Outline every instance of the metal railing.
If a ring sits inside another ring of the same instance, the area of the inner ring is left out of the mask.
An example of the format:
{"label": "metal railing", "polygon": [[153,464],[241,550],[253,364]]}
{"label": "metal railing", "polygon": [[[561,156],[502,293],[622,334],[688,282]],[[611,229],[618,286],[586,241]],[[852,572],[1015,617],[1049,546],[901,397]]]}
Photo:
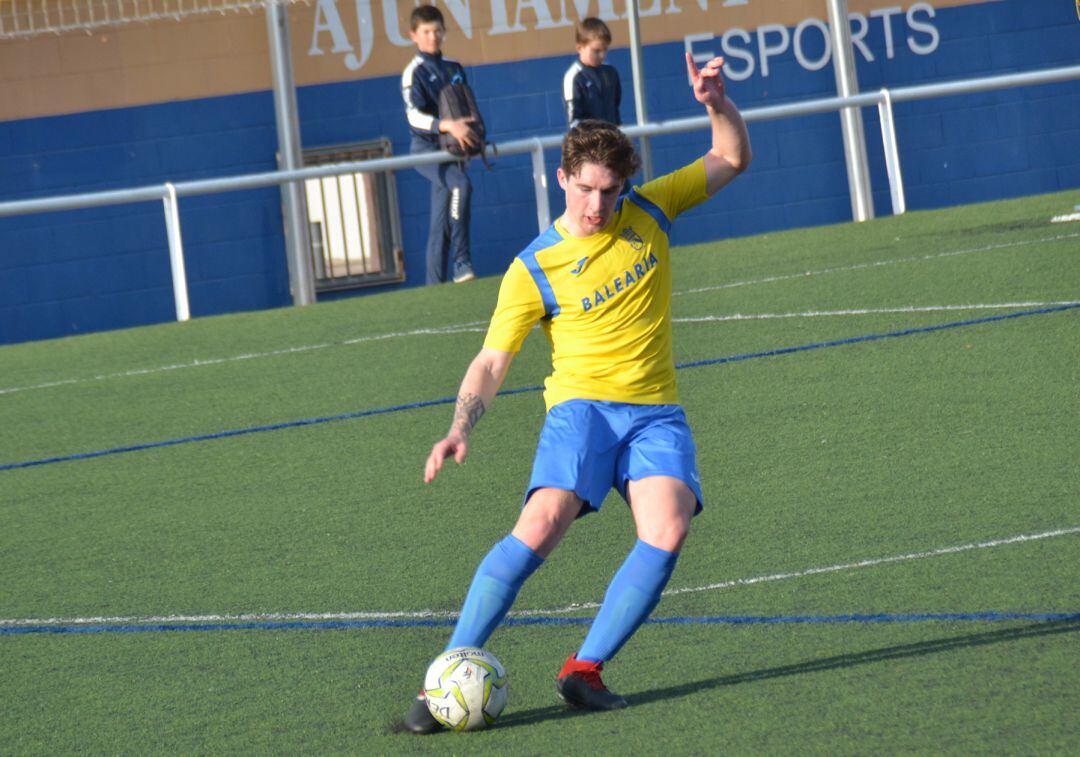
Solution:
{"label": "metal railing", "polygon": [[[178,204],[178,197],[258,188],[346,173],[394,171],[459,159],[444,151],[420,155],[411,155],[332,164],[285,171],[275,171],[220,178],[170,183],[133,188],[0,203],[0,217],[157,200],[163,201],[173,281],[177,320],[184,321],[190,318]],[[905,212],[906,207],[892,103],[953,95],[970,94],[999,89],[1053,83],[1080,78],[1080,65],[1038,71],[889,89],[843,97],[834,97],[751,109],[741,112],[747,123],[835,111],[847,107],[878,106],[885,159],[894,215]],[[562,133],[497,143],[498,156],[531,153],[538,228],[542,232],[551,224],[544,150],[561,146]],[[703,115],[623,127],[623,131],[632,137],[663,135],[698,130],[710,126],[709,116]],[[495,146],[488,145],[489,156],[494,157]]]}
{"label": "metal railing", "polygon": [[[0,39],[22,39],[47,35],[56,35],[76,31],[91,33],[100,29],[134,23],[144,23],[162,20],[178,20],[193,15],[221,14],[245,11],[249,13],[263,9],[267,0],[155,0],[149,3],[136,0],[1,0],[0,5]],[[283,5],[303,0],[276,0]]]}

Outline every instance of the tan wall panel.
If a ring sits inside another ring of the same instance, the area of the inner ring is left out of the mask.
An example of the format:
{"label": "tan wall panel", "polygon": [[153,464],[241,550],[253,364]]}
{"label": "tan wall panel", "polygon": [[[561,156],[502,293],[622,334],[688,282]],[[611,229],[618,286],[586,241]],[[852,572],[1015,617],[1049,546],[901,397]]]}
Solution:
{"label": "tan wall panel", "polygon": [[36,112],[37,108],[34,102],[34,86],[31,81],[25,79],[5,81],[0,80],[0,121],[5,111],[14,112]]}
{"label": "tan wall panel", "polygon": [[[0,41],[0,81],[17,80],[57,74],[61,69],[61,46],[63,39],[56,37],[45,37],[41,38]],[[4,104],[0,103],[0,109]]]}
{"label": "tan wall panel", "polygon": [[[0,41],[0,82],[31,81],[34,97],[17,94],[0,100],[0,121],[262,90],[271,87],[265,18],[260,12],[206,16],[106,28],[89,35],[79,33]],[[383,1],[311,0],[311,5],[297,4],[289,8],[296,82],[302,85],[398,74],[412,54],[412,47],[395,45],[389,36],[405,37],[411,0],[386,0],[398,13],[396,23],[383,17]],[[448,21],[447,55],[470,65],[574,53],[573,25],[579,3],[592,15],[602,8],[626,8],[621,0],[548,0],[444,0],[440,4]],[[643,42],[651,44],[682,39],[686,34],[710,32],[718,36],[732,27],[751,30],[768,23],[792,26],[807,18],[827,18],[825,0],[750,1],[743,5],[724,6],[723,0],[641,0]],[[867,14],[876,9],[913,6],[897,0],[849,0],[850,11]],[[616,48],[628,46],[628,22],[611,18]],[[469,8],[471,35],[465,34],[451,10]],[[370,31],[369,42],[361,41],[356,6],[370,9],[361,27]],[[933,8],[977,3],[983,0],[934,0]],[[87,77],[91,71],[110,75],[111,86]]]}
{"label": "tan wall panel", "polygon": [[115,70],[122,68],[123,64],[119,47],[116,43],[114,35],[108,34],[81,35],[75,34],[61,37],[60,55],[61,69],[65,74],[92,70],[96,71]]}
{"label": "tan wall panel", "polygon": [[54,76],[36,80],[31,83],[34,106],[39,109],[56,99],[69,103],[77,110],[90,110],[99,99],[96,95],[91,84],[89,74],[59,74]]}
{"label": "tan wall panel", "polygon": [[[118,95],[131,102],[148,101],[153,96],[153,101],[180,100],[201,97],[206,88],[204,67],[202,61],[190,61],[185,64],[186,76],[176,77],[175,63],[157,63],[127,70],[123,74]],[[166,81],[170,82],[167,88],[161,85]]]}
{"label": "tan wall panel", "polygon": [[143,65],[166,62],[165,53],[158,41],[158,35],[170,33],[175,29],[175,24],[170,25],[150,27],[141,25],[114,31],[108,34],[116,40],[116,44],[123,68],[131,68]]}

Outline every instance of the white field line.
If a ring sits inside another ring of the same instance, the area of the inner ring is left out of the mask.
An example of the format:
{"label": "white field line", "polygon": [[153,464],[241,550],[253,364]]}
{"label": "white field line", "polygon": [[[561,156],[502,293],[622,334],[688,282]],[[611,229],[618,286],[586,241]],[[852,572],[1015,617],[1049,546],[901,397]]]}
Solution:
{"label": "white field line", "polygon": [[189,362],[144,368],[80,378],[66,379],[18,387],[0,388],[0,395],[24,391],[118,378],[140,376],[189,368],[211,366],[240,361],[306,352],[340,346],[345,346],[412,336],[452,334],[486,331],[486,321],[481,321],[436,328],[428,328],[358,337],[340,341],[298,346],[263,352],[247,353],[222,358],[198,359]]}
{"label": "white field line", "polygon": [[905,314],[962,311],[970,311],[1060,306],[1077,304],[1077,301],[1057,301],[1053,302],[1036,302],[988,303],[957,305],[919,306],[904,306],[888,308],[869,308],[753,314],[735,314],[715,316],[679,317],[672,319],[678,323],[694,323],[795,318],[803,318],[903,313]]}
{"label": "white field line", "polygon": [[[209,359],[197,359],[189,362],[131,370],[80,378],[64,379],[30,385],[0,388],[0,395],[119,378],[141,376],[183,369],[223,364],[236,361],[256,359],[411,336],[485,332],[487,321],[479,321],[442,327],[371,335],[345,340]],[[807,271],[791,274],[772,276],[673,292],[676,296],[818,276],[912,262],[916,262],[1064,240],[1080,237],[1080,232],[1037,239],[979,247],[913,257],[879,261],[869,263]],[[862,314],[858,309],[846,313],[850,315]],[[958,306],[954,309],[965,309]]]}
{"label": "white field line", "polygon": [[816,276],[870,269],[885,266],[907,263],[928,261],[963,255],[995,251],[1029,245],[1060,241],[1080,237],[1080,232],[1036,239],[1019,241],[917,256],[836,267],[727,283],[673,292],[673,296],[678,296],[760,284],[799,279]]}
{"label": "white field line", "polygon": [[[458,614],[444,611],[421,610],[416,611],[370,612],[282,613],[267,613],[137,616],[106,616],[63,618],[28,618],[0,619],[0,627],[103,625],[185,623],[203,624],[218,623],[314,621],[441,619],[455,618]],[[746,586],[910,561],[982,549],[986,549],[1080,533],[1080,526],[905,554],[747,578],[730,580],[701,586],[669,589],[662,596],[673,596]],[[511,617],[543,617],[599,608],[599,603],[585,602],[549,609],[526,610],[509,613]]]}
{"label": "white field line", "polygon": [[[259,353],[249,353],[223,358],[199,360],[184,363],[132,370],[83,378],[61,380],[18,387],[0,388],[0,395],[32,390],[117,378],[139,376],[188,368],[222,364],[238,361],[304,352],[332,347],[421,335],[436,335],[486,332],[486,322],[474,322],[434,329],[421,329],[360,337],[337,342],[294,347]],[[777,313],[716,315],[673,318],[675,323],[695,323],[798,318],[858,316],[881,314],[901,314],[1012,309],[1018,308],[1047,307],[1076,304],[1076,301],[1058,301],[1040,302],[1031,301],[1003,303],[975,303],[955,305],[915,306],[903,306],[888,308],[856,308],[832,310]]]}

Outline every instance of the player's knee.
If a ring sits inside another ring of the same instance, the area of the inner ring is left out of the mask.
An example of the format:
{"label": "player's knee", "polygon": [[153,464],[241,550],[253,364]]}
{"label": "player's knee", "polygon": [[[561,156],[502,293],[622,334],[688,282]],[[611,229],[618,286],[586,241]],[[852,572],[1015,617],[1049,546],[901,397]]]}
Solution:
{"label": "player's knee", "polygon": [[530,498],[512,531],[513,535],[542,557],[546,557],[553,550],[572,523],[580,507],[580,501],[571,493],[552,490],[538,490]]}
{"label": "player's knee", "polygon": [[650,545],[669,552],[679,552],[689,533],[690,520],[681,516],[681,514],[652,522],[639,527],[638,538]]}
{"label": "player's knee", "polygon": [[630,483],[629,493],[639,539],[653,546],[666,551],[676,552],[680,550],[688,535],[691,521],[697,505],[697,497],[684,482],[673,479],[658,477]]}

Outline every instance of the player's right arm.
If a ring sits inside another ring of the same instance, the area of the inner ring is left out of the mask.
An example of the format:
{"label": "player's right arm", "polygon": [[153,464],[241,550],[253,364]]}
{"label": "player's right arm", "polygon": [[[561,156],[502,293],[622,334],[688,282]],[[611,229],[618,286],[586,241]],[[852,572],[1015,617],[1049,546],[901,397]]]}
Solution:
{"label": "player's right arm", "polygon": [[436,476],[447,458],[452,456],[459,465],[468,454],[468,438],[473,428],[492,403],[505,378],[514,355],[519,351],[527,335],[546,311],[536,283],[520,258],[516,258],[511,264],[501,283],[498,300],[483,347],[472,361],[461,384],[450,429],[446,436],[434,445],[425,465],[424,476],[425,483],[430,483]]}
{"label": "player's right arm", "polygon": [[446,436],[434,445],[425,464],[424,475],[425,483],[431,483],[448,457],[453,456],[458,465],[463,462],[468,452],[468,438],[473,428],[493,401],[507,373],[515,353],[484,347],[471,362],[459,389],[451,426]]}

